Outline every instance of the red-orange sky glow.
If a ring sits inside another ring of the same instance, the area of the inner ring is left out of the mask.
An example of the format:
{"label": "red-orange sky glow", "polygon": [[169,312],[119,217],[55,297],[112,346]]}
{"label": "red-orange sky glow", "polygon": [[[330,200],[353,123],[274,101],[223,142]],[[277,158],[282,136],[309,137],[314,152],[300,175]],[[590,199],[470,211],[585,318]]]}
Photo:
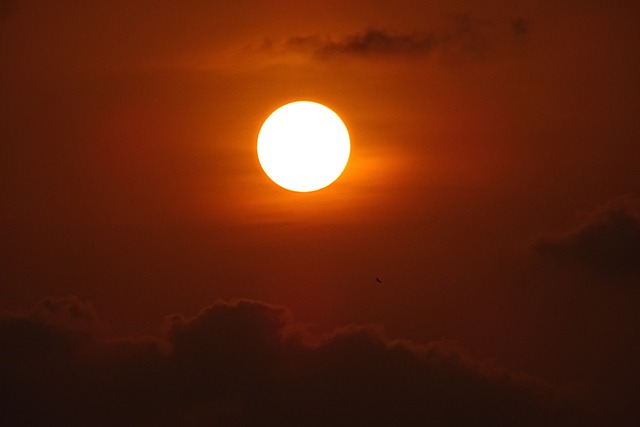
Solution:
{"label": "red-orange sky glow", "polygon": [[[48,421],[125,425],[157,425],[160,420],[179,425],[444,425],[614,425],[634,425],[639,418],[634,400],[640,384],[638,332],[640,268],[640,109],[639,8],[633,1],[392,1],[196,1],[0,1],[0,242],[0,382],[11,385],[1,392],[0,425],[39,425]],[[345,171],[332,185],[315,193],[294,193],[278,187],[261,171],[255,143],[262,122],[278,107],[298,99],[319,102],[336,111],[350,131],[351,155]],[[407,391],[400,399],[372,387],[363,378]],[[116,395],[135,378],[144,378],[125,399]],[[36,391],[40,365],[48,368],[42,388],[59,392]],[[319,396],[334,393],[323,419]],[[67,369],[75,376],[65,384],[54,373]],[[360,371],[349,364],[363,359]],[[184,396],[171,400],[174,388]],[[85,375],[95,365],[96,377]]]}

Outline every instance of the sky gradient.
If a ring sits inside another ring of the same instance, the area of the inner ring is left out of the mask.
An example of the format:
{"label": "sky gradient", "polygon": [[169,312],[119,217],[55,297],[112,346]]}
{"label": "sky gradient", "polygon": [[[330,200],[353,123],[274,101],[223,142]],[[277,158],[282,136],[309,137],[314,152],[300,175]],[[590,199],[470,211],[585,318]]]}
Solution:
{"label": "sky gradient", "polygon": [[[0,1],[0,242],[0,379],[3,383],[0,423],[42,425],[52,419],[68,425],[315,425],[319,426],[462,425],[637,425],[640,293],[640,107],[639,6],[630,1],[359,1],[186,1]],[[276,186],[259,167],[255,142],[262,123],[277,107],[296,100],[318,101],[338,113],[351,133],[351,158],[342,176],[327,189],[296,194]]]}

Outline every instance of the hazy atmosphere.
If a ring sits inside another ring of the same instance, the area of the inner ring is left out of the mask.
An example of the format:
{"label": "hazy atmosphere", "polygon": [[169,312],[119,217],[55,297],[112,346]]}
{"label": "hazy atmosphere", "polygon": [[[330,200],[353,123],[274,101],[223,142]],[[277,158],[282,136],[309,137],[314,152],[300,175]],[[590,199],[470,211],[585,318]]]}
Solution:
{"label": "hazy atmosphere", "polygon": [[[0,371],[0,425],[445,426],[630,426],[638,424],[640,295],[640,55],[640,6],[631,1],[462,0],[334,1],[80,1],[0,0]],[[260,168],[255,144],[262,123],[277,107],[296,100],[316,101],[336,111],[350,132],[351,154],[344,173],[329,187],[310,193],[291,192],[274,184]]]}

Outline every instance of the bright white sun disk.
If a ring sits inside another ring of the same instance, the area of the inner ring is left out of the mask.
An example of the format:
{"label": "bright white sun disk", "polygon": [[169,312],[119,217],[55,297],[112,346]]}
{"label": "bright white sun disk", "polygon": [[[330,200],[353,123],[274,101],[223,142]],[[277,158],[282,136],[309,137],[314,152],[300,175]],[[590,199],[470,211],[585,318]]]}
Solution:
{"label": "bright white sun disk", "polygon": [[339,116],[330,109],[320,104],[307,101],[299,101],[282,106],[273,112],[265,121],[258,136],[257,149],[259,161],[263,169],[270,179],[280,186],[293,191],[302,192],[314,191],[328,186],[340,176],[347,164],[350,153],[350,143],[348,131]]}

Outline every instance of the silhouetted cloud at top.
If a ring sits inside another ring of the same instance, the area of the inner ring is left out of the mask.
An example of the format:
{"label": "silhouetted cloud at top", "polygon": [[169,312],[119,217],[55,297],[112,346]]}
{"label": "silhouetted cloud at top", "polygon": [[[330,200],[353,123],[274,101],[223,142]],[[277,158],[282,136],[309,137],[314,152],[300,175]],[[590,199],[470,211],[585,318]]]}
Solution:
{"label": "silhouetted cloud at top", "polygon": [[[376,27],[338,37],[321,36],[316,34],[290,37],[284,41],[283,47],[286,51],[290,51],[310,54],[318,58],[323,59],[339,56],[370,57],[413,56],[426,56],[439,49],[452,53],[476,56],[481,54],[498,42],[494,26],[470,14],[466,13],[457,15],[450,20],[447,26],[410,32]],[[521,17],[511,22],[512,34],[523,36],[528,32],[529,21]],[[270,49],[274,47],[274,42],[267,42],[262,47]]]}
{"label": "silhouetted cloud at top", "polygon": [[334,55],[384,55],[407,54],[426,54],[436,46],[437,40],[434,34],[422,34],[418,33],[404,34],[378,29],[370,29],[364,32],[347,36],[338,41],[315,36],[293,37],[286,41],[285,47],[298,51],[309,51],[316,55],[324,57]]}

